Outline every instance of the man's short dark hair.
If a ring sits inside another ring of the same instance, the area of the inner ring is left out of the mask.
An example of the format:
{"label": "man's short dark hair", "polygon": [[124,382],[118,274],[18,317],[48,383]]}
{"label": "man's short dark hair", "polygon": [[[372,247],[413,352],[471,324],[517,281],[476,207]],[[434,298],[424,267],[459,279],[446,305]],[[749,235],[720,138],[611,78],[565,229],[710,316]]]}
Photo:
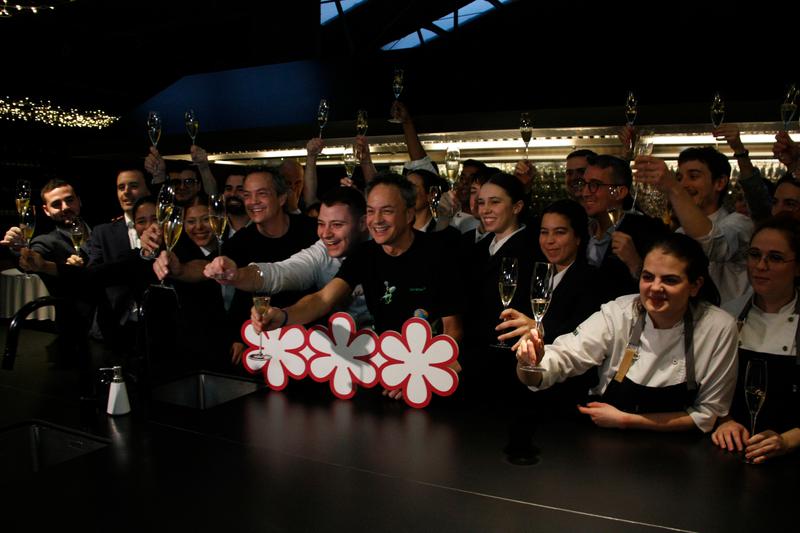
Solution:
{"label": "man's short dark hair", "polygon": [[724,178],[728,179],[726,186],[719,194],[717,205],[721,205],[727,193],[730,184],[729,180],[731,173],[731,166],[726,156],[714,148],[709,146],[687,148],[680,153],[678,159],[678,165],[691,161],[699,161],[707,166],[711,174],[712,183]]}
{"label": "man's short dark hair", "polygon": [[566,160],[577,157],[594,158],[598,157],[597,153],[589,149],[578,149],[573,151],[567,155]]}
{"label": "man's short dark hair", "polygon": [[252,174],[259,173],[266,173],[271,176],[277,197],[288,193],[289,189],[288,185],[285,180],[274,167],[260,166],[254,166],[252,167],[248,167],[244,175],[245,175],[244,182],[246,182],[248,177]]}
{"label": "man's short dark hair", "polygon": [[442,178],[430,171],[425,169],[416,169],[410,171],[405,175],[406,179],[413,174],[417,175],[421,178],[423,183],[423,187],[426,192],[429,191],[432,186],[437,185],[441,186]]}
{"label": "man's short dark hair", "polygon": [[367,184],[366,191],[367,197],[376,186],[381,185],[394,186],[399,190],[407,208],[414,208],[416,201],[416,189],[412,183],[402,176],[398,174],[389,172],[380,173],[371,181]]}
{"label": "man's short dark hair", "polygon": [[330,189],[321,197],[321,204],[330,207],[339,204],[345,205],[348,209],[353,217],[357,220],[366,214],[366,201],[362,193],[353,187],[338,186]]}
{"label": "man's short dark hair", "polygon": [[472,167],[476,168],[480,172],[487,170],[487,165],[480,161],[473,159],[468,159],[462,162],[462,167]]}
{"label": "man's short dark hair", "polygon": [[40,194],[43,203],[45,202],[44,195],[50,192],[55,189],[68,186],[73,188],[73,192],[75,189],[73,185],[67,181],[59,178],[53,178],[46,183],[42,188]]}
{"label": "man's short dark hair", "polygon": [[141,197],[136,200],[133,206],[131,213],[135,220],[136,213],[141,206],[147,204],[151,204],[156,205],[156,198],[150,195],[146,195]]}

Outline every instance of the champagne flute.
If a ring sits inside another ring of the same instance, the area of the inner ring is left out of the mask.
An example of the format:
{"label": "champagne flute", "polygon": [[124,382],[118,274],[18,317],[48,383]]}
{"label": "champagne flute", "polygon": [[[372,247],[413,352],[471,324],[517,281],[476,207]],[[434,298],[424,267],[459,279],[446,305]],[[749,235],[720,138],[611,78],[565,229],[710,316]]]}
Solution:
{"label": "champagne flute", "polygon": [[[270,310],[270,295],[264,291],[264,272],[258,267],[257,272],[258,276],[257,281],[257,285],[255,288],[252,299],[254,309],[259,316],[262,316]],[[265,353],[263,349],[263,331],[259,336],[259,348],[258,353],[250,354],[248,358],[259,361],[263,361],[271,359],[270,355]]]}
{"label": "champagne flute", "polygon": [[74,247],[76,255],[80,255],[80,248],[84,241],[85,235],[85,227],[83,222],[80,218],[76,218],[71,222],[69,230],[70,232],[70,237]]}
{"label": "champagne flute", "polygon": [[[516,290],[518,279],[518,260],[514,257],[503,257],[501,260],[501,266],[498,281],[498,286],[501,302],[504,310],[508,308],[512,300]],[[495,348],[511,348],[504,340],[500,342],[490,345]]]}
{"label": "champagne flute", "polygon": [[437,185],[434,185],[429,188],[428,192],[429,198],[429,206],[433,219],[438,222],[439,215],[438,214],[438,210],[442,194],[441,187]]}
{"label": "champagne flute", "polygon": [[532,137],[532,120],[529,113],[523,112],[520,117],[520,131],[521,137],[525,145],[525,159],[528,160],[528,151],[529,143]]}
{"label": "champagne flute", "polygon": [[356,164],[356,157],[354,147],[345,147],[343,154],[343,162],[348,179],[352,179]]}
{"label": "champagne flute", "polygon": [[317,120],[319,125],[319,137],[322,138],[323,129],[326,125],[328,120],[329,110],[329,105],[326,99],[322,98],[319,103],[317,116]]}
{"label": "champagne flute", "polygon": [[626,99],[625,108],[625,112],[626,122],[628,126],[633,126],[638,113],[638,102],[635,96],[632,91],[629,91]]}
{"label": "champagne flute", "polygon": [[222,255],[222,241],[227,225],[227,215],[225,198],[223,194],[213,194],[209,196],[209,222],[214,233],[217,239],[217,254]]}
{"label": "champagne flute", "polygon": [[21,218],[24,212],[27,210],[30,203],[32,190],[30,181],[23,179],[19,179],[16,183],[16,206],[19,217]]}
{"label": "champagne flute", "polygon": [[794,83],[788,90],[784,101],[781,107],[781,119],[783,123],[784,131],[788,131],[790,127],[790,124],[797,110],[796,99],[798,92]]}
{"label": "champagne flute", "polygon": [[153,147],[157,148],[158,143],[161,135],[162,125],[162,121],[158,112],[154,111],[149,111],[146,123],[149,137]]}
{"label": "champagne flute", "polygon": [[[398,68],[394,69],[393,76],[393,82],[392,84],[395,101],[398,101],[404,87],[404,70]],[[388,121],[394,123],[400,123],[401,121],[394,113]]]}
{"label": "champagne flute", "polygon": [[[35,230],[36,222],[36,210],[34,205],[29,205],[20,216],[20,227],[23,237],[23,247],[30,248],[31,240]],[[28,279],[32,278],[29,272],[25,271],[24,278]]]}
{"label": "champagne flute", "polygon": [[[178,206],[173,205],[170,209],[166,219],[162,225],[162,230],[164,239],[165,249],[170,253],[178,241],[182,232],[183,224],[183,208]],[[165,279],[161,279],[161,287],[172,288],[172,286],[166,284]]]}
{"label": "champagne flute", "polygon": [[[711,124],[714,130],[718,129],[724,123],[725,109],[724,103],[718,91],[714,96],[712,102],[710,109]],[[719,145],[715,136],[715,146]]]}
{"label": "champagne flute", "polygon": [[767,368],[766,361],[762,359],[752,359],[747,362],[745,378],[745,400],[750,414],[751,422],[751,437],[756,434],[756,426],[757,416],[761,409],[766,398],[767,388]]}
{"label": "champagne flute", "polygon": [[367,111],[363,109],[359,109],[357,112],[356,123],[356,127],[357,135],[361,136],[365,136],[367,132],[368,128],[368,115]]}
{"label": "champagne flute", "polygon": [[[533,268],[530,297],[533,316],[540,339],[544,339],[544,329],[542,321],[549,307],[553,291],[553,280],[555,273],[555,268],[553,264],[542,262],[536,262]],[[542,367],[525,363],[520,363],[519,368],[524,371],[533,372],[539,372],[544,371]]]}
{"label": "champagne flute", "polygon": [[[646,132],[637,137],[634,148],[634,159],[638,156],[648,156],[652,155],[654,146],[652,132]],[[649,194],[650,190],[649,186],[638,183],[633,183],[633,196],[631,208],[631,212],[635,210],[639,190],[644,187],[645,194]]]}
{"label": "champagne flute", "polygon": [[187,132],[191,139],[192,145],[196,144],[195,140],[199,130],[199,121],[197,115],[193,109],[188,109],[185,113],[184,117],[185,125]]}
{"label": "champagne flute", "polygon": [[446,152],[445,161],[445,165],[447,176],[447,180],[452,190],[454,190],[458,179],[460,164],[460,150],[454,146],[449,146]]}

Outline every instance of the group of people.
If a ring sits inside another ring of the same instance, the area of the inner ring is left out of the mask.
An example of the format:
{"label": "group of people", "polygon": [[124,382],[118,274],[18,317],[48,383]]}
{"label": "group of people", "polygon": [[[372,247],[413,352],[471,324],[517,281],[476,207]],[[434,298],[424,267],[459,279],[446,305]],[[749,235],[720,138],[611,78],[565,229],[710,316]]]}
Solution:
{"label": "group of people", "polygon": [[[788,170],[775,186],[758,175],[734,125],[723,125],[715,134],[726,139],[739,166],[748,215],[724,208],[732,170],[728,158],[714,148],[690,148],[679,154],[677,175],[659,157],[620,157],[578,149],[567,157],[563,199],[536,206],[536,169],[525,159],[509,175],[475,160],[464,160],[456,188],[438,197],[448,187],[422,146],[407,110],[397,102],[410,157],[402,175],[378,170],[371,162],[366,137],[355,139],[365,184],[363,192],[348,179],[318,196],[316,160],[325,145],[319,138],[308,141],[306,166],[287,160],[278,168],[252,168],[226,176],[223,189],[228,217],[225,233],[219,242],[211,229],[207,196],[218,191],[203,149],[192,147],[196,166],[168,172],[155,148],[144,162],[151,184],[141,169],[124,169],[117,174],[117,196],[123,213],[116,221],[91,228],[86,244],[75,251],[67,227],[80,215],[81,203],[71,184],[55,179],[42,188],[43,211],[57,227],[21,248],[22,231],[10,227],[1,243],[17,250],[21,268],[42,273],[50,291],[69,300],[75,311],[59,311],[62,332],[74,340],[92,330],[114,349],[129,350],[135,339],[144,289],[162,279],[173,284],[180,308],[175,315],[179,349],[213,367],[239,366],[244,350],[239,329],[249,317],[258,331],[323,321],[334,311],[348,311],[360,327],[398,331],[410,316],[427,319],[436,333],[451,335],[459,344],[460,393],[478,402],[525,405],[532,401],[553,413],[586,415],[599,426],[667,431],[699,428],[723,449],[742,451],[756,464],[800,447],[799,345],[800,303],[797,291],[800,182],[795,175],[800,149],[785,133],[778,134],[773,151]],[[163,250],[163,229],[155,222],[156,204],[148,189],[164,181],[175,189],[175,203],[184,207],[183,234],[171,252]],[[767,361],[770,380],[757,429],[750,428],[744,393],[744,370],[751,359]],[[553,265],[552,295],[541,325],[534,320],[529,294],[531,275],[537,261]],[[634,181],[661,191],[669,199],[673,226],[639,212],[633,201]],[[497,289],[503,258],[515,258],[518,268],[516,292],[504,307]],[[271,294],[270,310],[262,314],[250,305],[253,291]],[[628,127],[622,137],[636,134]]]}

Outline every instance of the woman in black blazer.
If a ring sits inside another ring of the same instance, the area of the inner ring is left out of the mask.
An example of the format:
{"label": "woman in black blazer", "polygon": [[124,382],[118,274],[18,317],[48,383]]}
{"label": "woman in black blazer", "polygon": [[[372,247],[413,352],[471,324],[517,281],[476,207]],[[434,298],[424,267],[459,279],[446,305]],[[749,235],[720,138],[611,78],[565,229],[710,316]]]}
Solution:
{"label": "woman in black blazer", "polygon": [[[603,301],[602,280],[598,277],[596,269],[586,263],[586,247],[588,240],[588,218],[583,208],[574,200],[559,200],[547,207],[543,212],[539,233],[539,244],[541,251],[556,270],[555,289],[543,321],[545,343],[552,343],[556,337],[569,333],[599,308]],[[548,391],[547,397],[536,398],[560,410],[574,411],[575,404],[583,400],[596,378],[596,372],[591,371],[586,374],[572,378]],[[512,343],[535,327],[535,321],[517,308],[509,308],[499,315],[505,320],[495,328],[501,333],[498,338]]]}

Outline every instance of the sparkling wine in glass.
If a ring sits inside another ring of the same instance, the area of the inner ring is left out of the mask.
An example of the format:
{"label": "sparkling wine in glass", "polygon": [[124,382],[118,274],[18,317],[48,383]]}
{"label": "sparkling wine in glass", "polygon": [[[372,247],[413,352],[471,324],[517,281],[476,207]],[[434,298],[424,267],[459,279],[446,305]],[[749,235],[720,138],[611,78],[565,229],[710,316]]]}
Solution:
{"label": "sparkling wine in glass", "polygon": [[438,221],[439,216],[438,214],[438,210],[442,194],[441,187],[437,185],[434,185],[429,188],[428,192],[429,200],[429,206],[432,216],[435,221]]}
{"label": "sparkling wine in glass", "polygon": [[625,213],[624,207],[621,206],[617,207],[611,208],[606,212],[609,219],[615,230],[619,227],[619,225],[624,217]]}
{"label": "sparkling wine in glass", "polygon": [[637,116],[638,112],[638,102],[635,96],[632,91],[629,91],[626,99],[625,108],[625,112],[626,122],[628,126],[633,126]]}
{"label": "sparkling wine in glass", "polygon": [[[183,207],[173,205],[170,209],[165,221],[163,222],[162,227],[165,248],[170,253],[178,241],[182,232],[183,226]],[[173,288],[165,283],[165,279],[162,279],[160,286]]]}
{"label": "sparkling wine in glass", "polygon": [[367,111],[363,109],[359,109],[357,113],[356,122],[356,127],[357,135],[361,136],[365,136],[367,134],[368,126],[368,115]]}
{"label": "sparkling wine in glass", "polygon": [[[270,295],[264,291],[264,275],[260,268],[257,270],[258,276],[255,289],[252,296],[253,306],[258,315],[262,316],[270,310]],[[263,347],[263,331],[259,336],[259,348],[258,352],[249,355],[250,360],[263,361],[271,359],[270,355],[264,352]]]}
{"label": "sparkling wine in glass", "polygon": [[[518,279],[518,260],[514,257],[503,257],[501,260],[500,270],[498,280],[498,288],[501,301],[504,310],[508,308],[512,300],[516,290]],[[497,348],[511,348],[504,340],[490,346]]]}
{"label": "sparkling wine in glass", "polygon": [[158,112],[154,111],[149,111],[146,125],[149,137],[153,147],[157,147],[161,135],[162,125],[162,121]]}
{"label": "sparkling wine in glass", "polygon": [[23,179],[19,179],[16,183],[16,207],[19,217],[21,218],[23,214],[28,208],[30,204],[32,190],[30,181]]}
{"label": "sparkling wine in glass", "polygon": [[528,160],[528,149],[532,136],[533,125],[532,120],[529,113],[523,112],[520,117],[520,134],[525,146],[525,159]]}
{"label": "sparkling wine in glass", "polygon": [[718,128],[722,125],[724,121],[725,111],[725,107],[724,102],[721,97],[718,92],[714,95],[710,109],[710,114],[712,127],[716,130]]}
{"label": "sparkling wine in glass", "polygon": [[445,165],[447,176],[447,180],[452,190],[455,190],[455,186],[458,180],[460,165],[460,160],[461,158],[460,151],[455,145],[447,148],[445,159]]}
{"label": "sparkling wine in glass", "polygon": [[750,359],[747,363],[745,377],[745,399],[748,410],[750,414],[751,423],[750,427],[752,436],[756,434],[756,426],[757,416],[761,409],[766,398],[767,388],[767,368],[766,361],[762,359]]}
{"label": "sparkling wine in glass", "polygon": [[85,237],[85,227],[83,221],[79,218],[75,218],[71,223],[69,229],[70,233],[70,237],[76,254],[80,256],[80,249],[84,241]]}
{"label": "sparkling wine in glass", "polygon": [[192,141],[192,145],[196,144],[195,142],[199,129],[199,121],[197,115],[193,109],[188,109],[185,113],[184,117],[186,130]]}
{"label": "sparkling wine in glass", "polygon": [[[553,290],[553,280],[555,273],[555,268],[553,264],[542,262],[536,262],[533,268],[530,297],[533,316],[540,339],[544,339],[544,329],[542,321],[549,307]],[[521,363],[518,367],[522,370],[530,372],[541,372],[544,368],[526,363]]]}
{"label": "sparkling wine in glass", "polygon": [[[23,247],[30,248],[31,240],[35,231],[36,221],[36,210],[34,205],[29,205],[20,216],[20,227],[23,237]],[[30,279],[31,277],[30,273],[26,271],[24,275],[25,279]]]}
{"label": "sparkling wine in glass", "polygon": [[792,85],[787,92],[785,99],[781,106],[781,119],[783,123],[784,131],[788,131],[790,127],[790,124],[797,110],[797,105],[796,100],[798,93],[795,85]]}
{"label": "sparkling wine in glass", "polygon": [[[643,133],[637,137],[634,149],[634,159],[638,156],[648,156],[652,155],[654,146],[652,133]],[[631,211],[635,210],[637,205],[637,198],[640,188],[643,188],[642,184],[634,182],[633,184],[633,196],[631,208]],[[645,185],[644,190],[645,195],[649,193],[649,187]]]}
{"label": "sparkling wine in glass", "polygon": [[349,179],[352,179],[356,164],[356,157],[355,152],[353,147],[345,147],[343,154],[343,162],[345,169],[346,174]]}
{"label": "sparkling wine in glass", "polygon": [[326,125],[328,120],[329,110],[329,105],[326,99],[322,98],[319,103],[317,116],[317,120],[319,125],[319,137],[322,138],[323,129]]}
{"label": "sparkling wine in glass", "polygon": [[214,194],[209,196],[209,223],[217,239],[217,254],[221,255],[222,240],[227,226],[227,215],[225,198],[223,194]]}
{"label": "sparkling wine in glass", "polygon": [[[393,80],[392,84],[395,101],[398,101],[404,87],[404,69],[394,69],[393,76]],[[394,115],[389,119],[389,122],[396,123],[400,123],[401,121],[398,117]]]}
{"label": "sparkling wine in glass", "polygon": [[175,193],[173,188],[169,183],[165,183],[161,186],[156,203],[156,218],[159,226],[163,226],[166,221],[169,217],[175,202]]}

